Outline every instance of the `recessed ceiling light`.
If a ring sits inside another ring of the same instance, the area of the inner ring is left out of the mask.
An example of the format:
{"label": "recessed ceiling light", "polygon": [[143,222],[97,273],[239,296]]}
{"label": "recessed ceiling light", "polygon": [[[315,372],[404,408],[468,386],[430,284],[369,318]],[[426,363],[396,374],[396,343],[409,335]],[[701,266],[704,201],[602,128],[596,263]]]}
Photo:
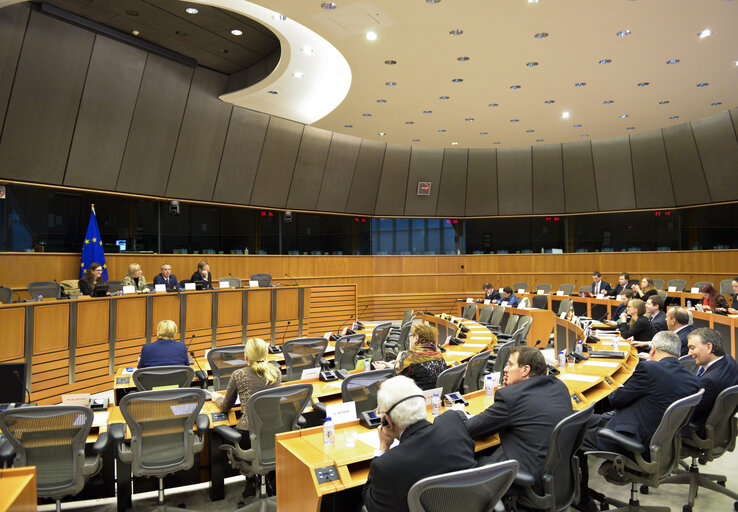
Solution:
{"label": "recessed ceiling light", "polygon": [[573,127],[575,128],[579,128],[583,126],[580,124],[574,124]]}
{"label": "recessed ceiling light", "polygon": [[315,53],[315,49],[311,47],[307,46],[305,46],[301,48],[302,53],[306,54],[307,55],[311,55]]}
{"label": "recessed ceiling light", "polygon": [[586,86],[586,82],[578,82],[574,84],[576,88],[577,87],[581,87]]}
{"label": "recessed ceiling light", "polygon": [[234,29],[230,31],[231,34],[235,36],[240,36],[244,33],[240,30],[238,29]]}
{"label": "recessed ceiling light", "polygon": [[519,119],[511,119],[510,122],[512,123],[519,122]]}
{"label": "recessed ceiling light", "polygon": [[633,130],[636,128],[632,126],[631,127],[627,127],[626,130]]}
{"label": "recessed ceiling light", "polygon": [[614,103],[614,100],[606,100],[602,102],[605,104],[610,104]]}
{"label": "recessed ceiling light", "polygon": [[322,8],[328,10],[332,10],[336,8],[337,7],[336,3],[332,2],[325,2],[321,3],[321,5]]}
{"label": "recessed ceiling light", "polygon": [[405,124],[408,125],[412,125],[415,123],[412,121],[406,121]]}
{"label": "recessed ceiling light", "polygon": [[293,76],[296,78],[303,78],[305,75],[305,73],[300,71],[297,71],[293,73]]}
{"label": "recessed ceiling light", "polygon": [[718,106],[722,104],[722,102],[714,102],[710,105],[713,106]]}
{"label": "recessed ceiling light", "polygon": [[563,111],[561,115],[562,118],[567,119],[570,117],[570,112],[566,111]]}
{"label": "recessed ceiling light", "polygon": [[425,110],[424,109],[423,114],[432,114],[432,110]]}
{"label": "recessed ceiling light", "polygon": [[497,107],[500,105],[496,103],[491,103],[490,102],[489,107],[495,108],[493,107]]}
{"label": "recessed ceiling light", "polygon": [[268,94],[276,95],[280,93],[276,90],[267,90]]}
{"label": "recessed ceiling light", "polygon": [[388,101],[385,99],[377,99],[377,103],[385,103]]}
{"label": "recessed ceiling light", "polygon": [[547,104],[552,104],[556,101],[554,100],[552,100],[548,99],[550,100],[545,100],[544,103]]}
{"label": "recessed ceiling light", "polygon": [[467,122],[471,122],[475,120],[474,118],[468,117],[470,118],[465,118],[466,123]]}
{"label": "recessed ceiling light", "polygon": [[698,84],[697,83],[697,87],[705,87],[709,85],[709,83],[705,82],[703,82]]}
{"label": "recessed ceiling light", "polygon": [[456,59],[461,62],[465,62],[471,59],[467,56],[461,56]]}
{"label": "recessed ceiling light", "polygon": [[548,37],[549,34],[546,32],[540,32],[535,34],[534,33],[534,37],[540,39]]}
{"label": "recessed ceiling light", "polygon": [[673,116],[670,116],[669,119],[672,120],[678,119],[680,117],[677,115]]}
{"label": "recessed ceiling light", "polygon": [[531,129],[529,129],[525,131],[527,132],[525,133],[532,133],[536,130]]}
{"label": "recessed ceiling light", "polygon": [[625,29],[618,32],[615,34],[619,37],[623,37],[627,36],[631,34],[631,32],[629,29]]}
{"label": "recessed ceiling light", "polygon": [[397,83],[393,81],[390,81],[385,83],[386,86],[396,86],[397,84]]}
{"label": "recessed ceiling light", "polygon": [[378,37],[377,33],[373,31],[368,31],[365,35],[366,39],[372,41],[376,40]]}
{"label": "recessed ceiling light", "polygon": [[610,59],[602,59],[597,63],[602,64],[608,64],[612,62],[612,60]]}
{"label": "recessed ceiling light", "polygon": [[200,11],[199,10],[193,7],[190,7],[185,9],[185,12],[189,14],[196,14]]}
{"label": "recessed ceiling light", "polygon": [[273,19],[279,21],[286,21],[287,19],[287,17],[285,15],[277,13],[272,16]]}
{"label": "recessed ceiling light", "polygon": [[513,85],[509,87],[512,89],[515,90],[522,88],[521,87],[520,85]]}
{"label": "recessed ceiling light", "polygon": [[132,30],[132,35],[137,36],[141,33],[137,30]]}
{"label": "recessed ceiling light", "polygon": [[397,64],[397,62],[396,60],[388,59],[390,60],[386,60],[383,62],[387,65],[393,65]]}
{"label": "recessed ceiling light", "polygon": [[680,62],[680,59],[674,59],[674,58],[666,61],[666,64],[671,65],[676,64]]}
{"label": "recessed ceiling light", "polygon": [[419,139],[412,139],[412,142],[418,142],[421,140]]}
{"label": "recessed ceiling light", "polygon": [[650,82],[641,82],[636,85],[639,87],[644,87],[650,85]]}
{"label": "recessed ceiling light", "polygon": [[480,135],[488,135],[488,132],[484,131],[486,132],[480,132]]}
{"label": "recessed ceiling light", "polygon": [[370,113],[363,113],[362,116],[365,117],[370,117],[373,115]]}
{"label": "recessed ceiling light", "polygon": [[452,82],[455,83],[459,83],[463,82],[463,79],[461,78],[456,78],[452,79]]}
{"label": "recessed ceiling light", "polygon": [[439,129],[438,132],[440,133],[444,133],[447,131],[444,129]]}
{"label": "recessed ceiling light", "polygon": [[447,100],[451,98],[448,96],[440,96],[439,99],[442,100]]}
{"label": "recessed ceiling light", "polygon": [[450,143],[452,144],[450,145],[458,145],[458,142],[454,141]]}
{"label": "recessed ceiling light", "polygon": [[627,114],[622,114],[618,117],[622,119],[624,118],[628,118],[630,116]]}
{"label": "recessed ceiling light", "polygon": [[449,30],[449,34],[453,36],[462,35],[463,33],[463,29],[459,29],[454,29],[450,31]]}
{"label": "recessed ceiling light", "polygon": [[353,128],[353,125],[349,124],[344,125],[345,128]]}
{"label": "recessed ceiling light", "polygon": [[525,64],[527,65],[525,66],[530,67],[534,67],[539,65],[539,63],[535,61],[532,61]]}
{"label": "recessed ceiling light", "polygon": [[708,28],[704,29],[698,33],[698,37],[703,38],[710,37],[708,36],[712,35],[712,30]]}
{"label": "recessed ceiling light", "polygon": [[668,100],[663,100],[659,101],[660,106],[661,105],[668,104],[671,102]]}
{"label": "recessed ceiling light", "polygon": [[380,136],[384,136],[387,134],[384,132],[378,132],[378,135]]}

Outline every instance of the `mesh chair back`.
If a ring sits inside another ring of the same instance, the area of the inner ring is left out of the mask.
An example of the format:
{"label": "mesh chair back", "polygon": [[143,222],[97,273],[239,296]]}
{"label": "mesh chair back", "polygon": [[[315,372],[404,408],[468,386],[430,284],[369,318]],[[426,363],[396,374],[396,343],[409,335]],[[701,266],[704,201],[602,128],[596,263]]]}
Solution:
{"label": "mesh chair back", "polygon": [[258,281],[260,287],[270,287],[272,282],[272,275],[265,273],[256,273],[250,275],[250,280],[254,281]]}
{"label": "mesh chair back", "polygon": [[138,391],[146,391],[165,386],[176,386],[179,388],[185,388],[190,386],[195,374],[194,369],[188,366],[161,366],[159,367],[153,367],[141,368],[134,370],[132,377]]}
{"label": "mesh chair back", "polygon": [[263,474],[276,468],[275,434],[297,429],[297,422],[305,407],[310,403],[313,387],[310,383],[301,383],[263,390],[253,394],[249,399],[246,405],[246,412],[248,416],[251,441],[251,447],[255,451],[256,457],[252,464],[257,473]]}
{"label": "mesh chair back", "polygon": [[572,299],[565,299],[560,302],[557,314],[559,316],[563,313],[568,312],[571,308],[573,303]]}
{"label": "mesh chair back", "polygon": [[[242,283],[241,284],[241,279],[236,277],[223,277],[218,279],[219,283],[223,283],[227,283],[229,288],[240,288]],[[222,284],[219,286],[223,287],[223,285]]]}
{"label": "mesh chair back", "polygon": [[527,339],[528,334],[530,327],[532,323],[533,317],[525,315],[520,317],[517,324],[516,329],[513,334],[513,338],[518,334],[518,341],[521,341]]}
{"label": "mesh chair back", "polygon": [[417,482],[410,488],[407,499],[410,512],[447,512],[451,507],[455,510],[482,511],[492,511],[513,482],[519,466],[518,461],[512,460],[503,462],[479,467],[425,478]]}
{"label": "mesh chair back", "polygon": [[581,293],[591,293],[592,291],[592,289],[590,285],[583,285],[585,286],[580,286],[579,291]]}
{"label": "mesh chair back", "polygon": [[513,314],[508,319],[507,323],[503,332],[506,334],[511,335],[515,330],[517,326],[519,320],[521,315]]}
{"label": "mesh chair back", "polygon": [[662,478],[670,474],[676,467],[679,461],[679,449],[681,440],[680,431],[687,426],[695,406],[700,402],[705,389],[700,389],[698,392],[676,401],[667,408],[650,442],[650,449],[651,461],[656,463],[658,467],[658,477]]}
{"label": "mesh chair back", "polygon": [[413,321],[411,320],[402,325],[401,329],[400,334],[397,341],[399,351],[405,351],[409,349],[409,337],[411,329],[413,325]]}
{"label": "mesh chair back", "polygon": [[118,281],[110,280],[104,283],[108,285],[108,292],[112,294],[122,291],[122,281]]}
{"label": "mesh chair back", "polygon": [[665,282],[663,279],[653,279],[654,283],[654,287],[658,290],[663,290]]}
{"label": "mesh chair back", "polygon": [[341,387],[342,398],[343,402],[347,402],[352,401],[356,402],[356,410],[359,415],[362,412],[374,410],[377,406],[377,392],[382,382],[395,376],[395,369],[381,369],[351,375],[343,380]]}
{"label": "mesh chair back", "polygon": [[490,325],[501,325],[502,320],[504,316],[505,310],[505,306],[498,306],[493,309],[492,315],[489,322]]}
{"label": "mesh chair back", "polygon": [[572,295],[576,286],[573,284],[561,284],[558,289],[560,291],[564,292],[564,295]]}
{"label": "mesh chair back", "polygon": [[532,307],[538,309],[548,309],[548,297],[544,295],[536,295],[532,297]]}
{"label": "mesh chair back", "polygon": [[475,303],[471,303],[465,305],[462,312],[462,318],[470,320],[476,320],[477,305]]}
{"label": "mesh chair back", "polygon": [[675,287],[677,292],[679,292],[683,291],[686,286],[686,281],[681,279],[672,279],[668,281],[667,288],[671,287]]}
{"label": "mesh chair back", "polygon": [[38,282],[33,282],[28,284],[27,288],[30,295],[33,299],[37,298],[40,293],[45,298],[52,298],[61,299],[61,288],[60,284],[54,281],[40,281]]}
{"label": "mesh chair back", "polygon": [[482,376],[486,366],[490,354],[489,350],[480,353],[472,357],[467,364],[463,379],[463,384],[462,388],[464,394],[476,391],[482,388]]}
{"label": "mesh chair back", "polygon": [[695,374],[698,370],[696,363],[689,355],[685,355],[678,358],[678,362],[690,371]]}
{"label": "mesh chair back", "polygon": [[65,406],[45,406],[6,410],[0,413],[0,429],[15,451],[14,467],[36,466],[37,489],[39,496],[57,498],[78,493],[84,486],[85,480],[82,470],[85,460],[85,443],[93,421],[93,413],[89,408],[81,406]]}
{"label": "mesh chair back", "polygon": [[518,293],[519,290],[522,289],[525,291],[529,290],[528,289],[528,283],[526,282],[518,282],[520,283],[515,283],[512,288],[513,292],[514,293]]}
{"label": "mesh chair back", "polygon": [[525,345],[529,327],[527,326],[523,326],[515,331],[509,340],[513,342],[514,346],[518,346]]}
{"label": "mesh chair back", "polygon": [[493,313],[494,309],[491,305],[485,305],[480,308],[478,319],[479,323],[490,323],[490,320]]}
{"label": "mesh chair back", "polygon": [[694,283],[694,287],[699,288],[700,288],[704,285],[709,284],[710,286],[714,286],[712,281],[699,281]]}
{"label": "mesh chair back", "polygon": [[366,336],[365,334],[352,334],[354,335],[343,336],[336,341],[335,348],[335,364],[336,368],[350,371],[355,369],[355,362],[358,351],[364,344]]}
{"label": "mesh chair back", "polygon": [[317,367],[328,345],[327,339],[316,337],[306,337],[287,341],[282,345],[282,349],[285,360],[286,370],[286,380],[296,380],[300,379],[303,370]]}
{"label": "mesh chair back", "polygon": [[160,477],[179,470],[188,469],[193,466],[195,435],[192,429],[206,399],[206,391],[196,388],[186,388],[136,392],[125,395],[120,402],[121,413],[131,433],[132,473],[136,476],[151,476]]}
{"label": "mesh chair back", "polygon": [[13,293],[12,289],[8,287],[0,286],[0,303],[8,304],[13,302],[12,301]]}
{"label": "mesh chair back", "polygon": [[667,292],[662,290],[658,290],[657,293],[665,302],[667,298],[668,297]]}
{"label": "mesh chair back", "polygon": [[712,409],[705,422],[705,430],[707,438],[711,437],[713,441],[712,448],[708,454],[708,460],[711,460],[727,451],[732,451],[735,449],[737,430],[737,422],[735,416],[738,411],[738,385],[736,385],[725,389],[719,394]]}
{"label": "mesh chair back", "polygon": [[552,288],[552,284],[544,283],[539,283],[536,288],[536,292],[540,291],[544,291],[542,292],[548,294],[551,292]]}
{"label": "mesh chair back", "polygon": [[723,294],[727,295],[731,295],[734,293],[732,287],[732,279],[725,279],[727,280],[722,280],[720,283],[720,293]]}
{"label": "mesh chair back", "polygon": [[408,309],[404,312],[402,321],[400,325],[404,325],[408,322],[412,321],[414,317],[414,310],[412,309]]}
{"label": "mesh chair back", "polygon": [[447,369],[440,373],[437,378],[435,387],[439,387],[443,388],[441,397],[450,393],[459,391],[461,381],[466,370],[467,364],[465,363]]}
{"label": "mesh chair back", "polygon": [[378,325],[374,328],[370,342],[370,356],[373,361],[384,361],[384,344],[390,333],[391,327],[391,322],[387,322]]}
{"label": "mesh chair back", "polygon": [[[510,351],[515,344],[514,340],[503,343],[498,351],[496,359],[494,361],[493,372],[502,372],[510,356]],[[502,382],[502,377],[499,381]]]}
{"label": "mesh chair back", "polygon": [[213,376],[214,390],[219,391],[226,389],[231,376],[235,370],[247,366],[244,356],[244,345],[234,345],[232,346],[220,347],[213,349],[208,352],[207,357]]}

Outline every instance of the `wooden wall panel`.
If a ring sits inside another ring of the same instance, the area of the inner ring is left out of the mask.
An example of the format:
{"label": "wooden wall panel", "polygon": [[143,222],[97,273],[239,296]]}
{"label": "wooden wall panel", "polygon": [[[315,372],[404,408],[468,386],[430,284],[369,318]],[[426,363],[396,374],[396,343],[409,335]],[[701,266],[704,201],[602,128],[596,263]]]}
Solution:
{"label": "wooden wall panel", "polygon": [[297,289],[291,288],[286,289],[279,289],[277,292],[276,322],[284,322],[288,320],[293,320],[293,325],[298,317],[299,309],[299,294]]}
{"label": "wooden wall panel", "polygon": [[115,191],[117,181],[146,59],[146,52],[123,43],[101,36],[96,36],[69,155],[64,185]]}
{"label": "wooden wall panel", "polygon": [[562,144],[562,153],[564,184],[564,194],[567,213],[598,211],[597,190],[594,175],[591,144],[588,140],[583,142],[569,143]]}
{"label": "wooden wall panel", "polygon": [[32,10],[18,65],[0,145],[0,177],[56,184],[62,183],[78,108],[94,38],[92,33]]}
{"label": "wooden wall panel", "polygon": [[675,205],[673,189],[669,172],[664,143],[661,129],[649,132],[632,135],[630,139],[635,187],[636,202],[637,208],[658,208],[671,207]]}
{"label": "wooden wall panel", "polygon": [[382,166],[386,148],[386,144],[374,141],[362,139],[350,191],[345,209],[348,212],[362,214],[373,214],[376,206],[376,192],[379,186]]}
{"label": "wooden wall panel", "polygon": [[738,199],[738,184],[735,179],[738,172],[738,142],[733,124],[729,112],[723,112],[719,114],[695,121],[691,123],[712,201],[728,201]]}
{"label": "wooden wall panel", "polygon": [[221,101],[218,97],[224,90],[227,79],[225,75],[199,67],[195,71],[190,89],[166,191],[167,196],[204,200],[211,200],[213,194],[226,136],[232,105]]}
{"label": "wooden wall panel", "polygon": [[468,159],[466,204],[464,213],[468,216],[475,216],[498,215],[498,183],[497,154],[495,149],[470,149]]}
{"label": "wooden wall panel", "polygon": [[138,96],[116,189],[117,191],[155,195],[164,195],[180,130],[186,102],[194,69],[153,54],[148,54],[140,89]]}
{"label": "wooden wall panel", "polygon": [[334,132],[322,180],[317,205],[317,210],[324,211],[344,212],[348,203],[348,198],[355,171],[362,138],[335,133]]}
{"label": "wooden wall panel", "polygon": [[29,4],[16,4],[0,9],[0,133],[3,126],[8,103],[15,75],[27,23],[30,13]]}
{"label": "wooden wall panel", "polygon": [[109,308],[112,303],[108,300],[91,300],[77,303],[77,347],[84,347],[109,341]]}
{"label": "wooden wall panel", "polygon": [[35,361],[35,356],[39,355],[67,349],[69,344],[69,303],[63,304],[51,304],[36,307],[34,311],[33,326],[33,355]]}
{"label": "wooden wall panel", "polygon": [[632,209],[636,207],[629,141],[627,136],[623,136],[602,140],[591,140],[595,177],[597,188],[599,211],[606,211]]}
{"label": "wooden wall panel", "polygon": [[24,343],[25,335],[24,331],[25,319],[25,307],[0,308],[0,325],[2,325],[2,329],[0,329],[0,361],[5,362],[10,361],[24,357],[25,351]]}
{"label": "wooden wall panel", "polygon": [[324,172],[332,139],[332,132],[309,126],[305,126],[291,183],[286,207],[291,209],[306,210],[315,209],[317,203]]}
{"label": "wooden wall panel", "polygon": [[691,126],[688,122],[680,125],[662,129],[671,179],[675,200],[677,206],[695,204],[706,203],[711,201],[710,195]]}
{"label": "wooden wall panel", "polygon": [[[412,147],[405,200],[405,215],[422,216],[431,216],[435,215],[440,185],[444,151],[442,148],[430,148],[414,146]],[[430,196],[417,196],[417,188],[420,181],[432,182]]]}
{"label": "wooden wall panel", "polygon": [[[146,338],[145,322],[130,321],[129,319],[138,319],[146,317],[146,297],[125,298],[116,300],[116,341]],[[156,331],[152,330],[154,336]],[[174,320],[178,322],[178,317]]]}
{"label": "wooden wall panel", "polygon": [[218,294],[218,311],[217,328],[226,327],[239,326],[242,324],[243,304],[243,294],[239,291]]}
{"label": "wooden wall panel", "polygon": [[240,204],[247,203],[251,195],[269,120],[269,115],[233,106],[213,197],[212,200]]}
{"label": "wooden wall panel", "polygon": [[186,330],[189,332],[194,330],[211,329],[213,324],[212,311],[212,301],[213,295],[210,293],[205,294],[191,293],[186,294]]}
{"label": "wooden wall panel", "polygon": [[441,178],[436,188],[438,192],[438,197],[435,215],[442,216],[456,217],[465,210],[468,158],[468,149],[446,148],[444,152]]}
{"label": "wooden wall panel", "polygon": [[566,211],[565,202],[562,148],[560,144],[555,145],[533,146],[532,151],[533,213],[562,213]]}
{"label": "wooden wall panel", "polygon": [[377,196],[375,211],[375,215],[402,215],[404,211],[404,203],[407,189],[411,150],[411,146],[388,144],[386,149]]}
{"label": "wooden wall panel", "polygon": [[532,156],[530,147],[522,147],[520,148],[503,148],[497,151],[499,214],[503,215],[532,214]]}
{"label": "wooden wall panel", "polygon": [[249,331],[251,337],[252,324],[266,323],[271,321],[271,290],[265,289],[267,290],[253,290],[248,292],[248,303],[247,307],[248,311]]}
{"label": "wooden wall panel", "polygon": [[281,208],[285,206],[295,165],[304,125],[288,120],[271,116],[263,148],[249,204]]}
{"label": "wooden wall panel", "polygon": [[180,330],[180,308],[179,299],[176,294],[171,295],[163,294],[158,294],[153,297],[153,306],[151,322],[152,341],[155,341],[156,337],[158,323],[163,320],[171,320],[175,322]]}

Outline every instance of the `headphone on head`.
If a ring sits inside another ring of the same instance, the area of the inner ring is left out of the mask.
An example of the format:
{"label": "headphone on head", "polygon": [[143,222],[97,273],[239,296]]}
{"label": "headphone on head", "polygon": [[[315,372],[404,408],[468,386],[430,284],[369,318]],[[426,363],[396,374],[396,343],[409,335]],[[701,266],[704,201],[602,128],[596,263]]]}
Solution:
{"label": "headphone on head", "polygon": [[381,423],[382,427],[386,427],[390,425],[387,422],[386,418],[396,406],[405,401],[415,398],[421,398],[425,400],[425,395],[414,394],[416,395],[410,395],[401,399],[393,404],[386,412],[382,414]]}

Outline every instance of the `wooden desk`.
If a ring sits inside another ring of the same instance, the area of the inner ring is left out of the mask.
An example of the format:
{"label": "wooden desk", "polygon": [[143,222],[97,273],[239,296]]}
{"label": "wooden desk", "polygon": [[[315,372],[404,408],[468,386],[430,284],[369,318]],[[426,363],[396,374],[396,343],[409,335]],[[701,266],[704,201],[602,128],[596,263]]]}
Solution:
{"label": "wooden desk", "polygon": [[35,467],[22,467],[18,468],[0,469],[0,512],[10,511],[17,512],[28,512],[37,510],[37,494],[36,471]]}
{"label": "wooden desk", "polygon": [[[550,309],[522,308],[512,307],[506,306],[503,318],[503,324],[510,315],[516,314],[520,316],[529,316],[533,320],[530,327],[527,339],[527,345],[546,347],[554,326],[554,314]],[[468,304],[464,302],[458,302],[460,316],[462,308]],[[478,320],[480,308],[485,305],[482,303],[477,303],[478,307],[476,317]],[[486,331],[486,327],[482,326]]]}

